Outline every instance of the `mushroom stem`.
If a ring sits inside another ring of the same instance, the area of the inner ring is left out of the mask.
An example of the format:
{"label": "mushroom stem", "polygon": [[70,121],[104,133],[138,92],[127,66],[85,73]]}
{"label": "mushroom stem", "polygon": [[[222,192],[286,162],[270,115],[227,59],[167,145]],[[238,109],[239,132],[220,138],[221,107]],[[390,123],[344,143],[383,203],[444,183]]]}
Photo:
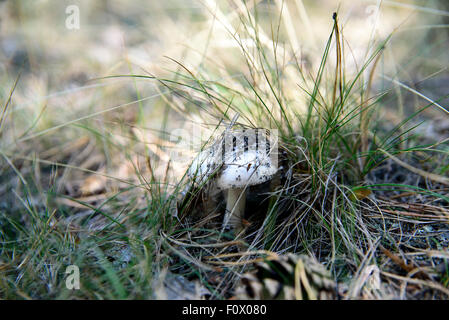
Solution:
{"label": "mushroom stem", "polygon": [[229,189],[227,196],[227,202],[225,218],[225,224],[229,223],[230,227],[238,232],[243,228],[242,220],[244,215],[246,200],[246,188],[236,188],[234,189]]}

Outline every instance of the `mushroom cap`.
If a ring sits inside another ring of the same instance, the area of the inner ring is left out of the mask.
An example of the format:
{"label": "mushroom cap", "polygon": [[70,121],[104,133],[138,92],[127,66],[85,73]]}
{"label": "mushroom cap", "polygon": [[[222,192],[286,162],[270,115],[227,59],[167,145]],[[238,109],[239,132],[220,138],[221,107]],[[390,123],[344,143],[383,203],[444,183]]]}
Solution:
{"label": "mushroom cap", "polygon": [[272,151],[273,143],[270,144],[269,131],[264,129],[233,129],[227,131],[208,148],[201,152],[194,160],[188,172],[188,176],[200,184],[204,183],[213,173],[217,171],[216,181],[218,188],[225,189],[242,188],[246,186],[250,186],[260,184],[269,180],[278,170],[277,165],[272,160]]}
{"label": "mushroom cap", "polygon": [[255,151],[249,151],[244,153],[243,153],[231,161],[225,163],[220,174],[217,178],[217,186],[221,189],[226,189],[243,188],[246,186],[250,186],[260,184],[267,181],[276,173],[278,168],[272,164],[271,159],[267,156],[265,152]]}
{"label": "mushroom cap", "polygon": [[198,155],[193,161],[187,173],[190,178],[193,179],[196,183],[201,184],[207,181],[207,180],[212,174],[221,164],[220,158],[218,156],[214,151],[213,146],[198,154]]}

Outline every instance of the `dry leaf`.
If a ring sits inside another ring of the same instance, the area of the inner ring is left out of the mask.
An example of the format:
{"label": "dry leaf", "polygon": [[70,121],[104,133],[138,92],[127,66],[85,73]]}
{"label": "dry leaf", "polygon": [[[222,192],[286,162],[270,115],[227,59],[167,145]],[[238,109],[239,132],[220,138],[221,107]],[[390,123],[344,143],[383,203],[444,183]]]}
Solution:
{"label": "dry leaf", "polygon": [[362,200],[366,198],[372,193],[370,189],[365,188],[361,188],[359,189],[353,190],[353,192],[349,197],[351,201]]}

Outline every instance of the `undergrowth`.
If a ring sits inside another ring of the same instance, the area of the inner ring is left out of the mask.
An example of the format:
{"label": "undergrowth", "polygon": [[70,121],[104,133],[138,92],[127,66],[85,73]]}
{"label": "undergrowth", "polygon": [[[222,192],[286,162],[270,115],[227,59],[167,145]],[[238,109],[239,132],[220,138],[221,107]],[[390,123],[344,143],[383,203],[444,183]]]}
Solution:
{"label": "undergrowth", "polygon": [[[447,140],[429,142],[414,132],[421,126],[415,122],[424,110],[442,105],[432,100],[391,128],[381,118],[384,100],[396,89],[373,90],[378,65],[393,35],[371,43],[364,61],[355,72],[348,72],[344,52],[349,49],[337,13],[332,16],[333,25],[317,69],[307,64],[306,59],[282,43],[294,41],[281,33],[282,16],[271,22],[271,35],[264,32],[257,9],[244,6],[239,15],[241,29],[236,30],[217,14],[218,23],[222,23],[238,45],[242,63],[236,77],[235,66],[208,57],[197,71],[172,58],[176,70],[166,77],[132,73],[103,77],[101,81],[122,78],[156,83],[166,109],[183,115],[212,132],[207,142],[233,126],[276,129],[279,134],[279,171],[271,182],[249,188],[245,233],[237,237],[231,232],[221,232],[224,210],[224,193],[214,191],[211,181],[198,186],[189,179],[186,169],[174,182],[169,174],[180,165],[165,156],[173,146],[165,127],[170,120],[167,112],[157,139],[148,143],[137,126],[144,115],[140,104],[136,124],[130,125],[115,118],[107,118],[115,134],[94,125],[87,116],[74,125],[86,136],[70,140],[63,150],[50,148],[62,137],[45,135],[48,130],[34,132],[38,120],[20,136],[6,139],[0,150],[2,193],[8,195],[2,202],[0,221],[0,296],[6,299],[17,298],[86,299],[167,298],[166,285],[181,275],[183,285],[190,281],[198,283],[202,290],[183,289],[186,296],[220,299],[233,297],[242,274],[253,269],[254,263],[271,254],[304,253],[314,256],[329,269],[340,286],[339,298],[448,298],[447,240],[447,220],[449,216]],[[82,273],[80,290],[66,290],[65,270],[68,265],[77,265]],[[104,161],[118,168],[125,162],[132,163],[132,178],[114,176],[104,169]],[[364,290],[367,268],[377,267],[381,285],[374,291]],[[0,135],[14,126],[8,122],[8,110],[16,83],[5,100],[0,125]],[[94,177],[86,186],[78,182]],[[46,156],[32,151],[39,147]],[[142,100],[136,86],[138,102]]]}

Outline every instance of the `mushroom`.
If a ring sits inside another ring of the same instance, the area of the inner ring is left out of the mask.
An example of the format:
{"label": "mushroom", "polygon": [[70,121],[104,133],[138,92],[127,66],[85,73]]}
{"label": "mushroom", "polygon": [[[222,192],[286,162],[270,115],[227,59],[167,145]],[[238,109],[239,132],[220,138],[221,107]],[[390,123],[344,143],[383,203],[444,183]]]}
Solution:
{"label": "mushroom", "polygon": [[275,145],[270,137],[270,131],[265,129],[242,129],[229,129],[209,148],[199,154],[192,164],[188,173],[190,177],[195,177],[195,181],[199,183],[203,183],[216,171],[215,181],[218,188],[227,191],[226,210],[224,222],[224,226],[229,225],[238,232],[243,229],[242,219],[244,215],[246,200],[247,187],[263,183],[269,180],[278,170],[274,150]]}

